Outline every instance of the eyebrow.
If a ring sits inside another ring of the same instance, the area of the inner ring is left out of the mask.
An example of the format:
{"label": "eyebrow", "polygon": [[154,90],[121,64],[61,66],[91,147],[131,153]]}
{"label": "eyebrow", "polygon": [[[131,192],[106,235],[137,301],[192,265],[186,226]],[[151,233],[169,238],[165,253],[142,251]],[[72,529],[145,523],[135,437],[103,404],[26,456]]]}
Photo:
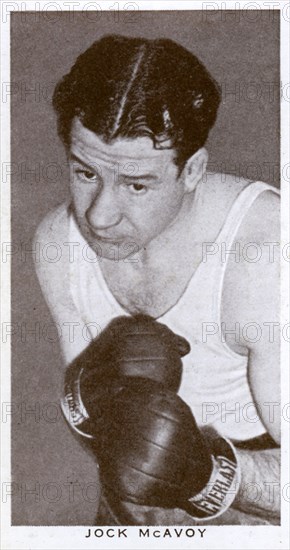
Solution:
{"label": "eyebrow", "polygon": [[[154,174],[140,174],[142,175],[136,174],[127,174],[119,173],[120,177],[132,180],[140,179],[145,180],[151,180],[158,181],[159,177]],[[73,153],[70,154],[70,159],[75,161],[87,168],[88,170],[93,171],[95,170],[95,167],[86,163],[76,155]],[[97,163],[96,166],[100,166]]]}
{"label": "eyebrow", "polygon": [[[87,169],[91,171],[95,170],[95,167],[92,166],[88,164],[78,157],[73,153],[70,154],[70,159],[75,161],[87,168]],[[97,163],[96,166],[98,166]]]}
{"label": "eyebrow", "polygon": [[147,180],[151,180],[158,181],[159,177],[154,174],[132,174],[133,175],[125,174],[121,174],[119,175],[123,178],[134,180],[138,179]]}

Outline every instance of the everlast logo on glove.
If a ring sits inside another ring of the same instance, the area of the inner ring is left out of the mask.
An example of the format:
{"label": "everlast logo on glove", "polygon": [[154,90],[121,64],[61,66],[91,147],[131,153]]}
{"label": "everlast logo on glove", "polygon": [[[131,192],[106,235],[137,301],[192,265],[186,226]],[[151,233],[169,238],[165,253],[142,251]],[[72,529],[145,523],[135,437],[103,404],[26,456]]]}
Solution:
{"label": "everlast logo on glove", "polygon": [[[207,486],[208,492],[205,489],[202,493],[200,500],[198,496],[193,497],[192,501],[197,508],[209,516],[217,515],[229,507],[228,499],[230,495],[230,491],[233,487],[236,480],[237,465],[223,457],[216,457],[216,466],[214,470],[215,481],[210,481]],[[233,499],[231,499],[230,505]]]}

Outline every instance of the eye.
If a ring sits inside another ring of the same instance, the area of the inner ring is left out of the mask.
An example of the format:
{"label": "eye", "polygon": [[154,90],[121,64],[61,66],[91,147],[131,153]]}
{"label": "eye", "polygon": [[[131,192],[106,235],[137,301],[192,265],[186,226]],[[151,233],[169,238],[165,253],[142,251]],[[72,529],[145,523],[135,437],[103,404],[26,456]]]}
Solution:
{"label": "eye", "polygon": [[78,176],[78,178],[85,182],[88,182],[93,183],[98,181],[98,176],[94,173],[88,170],[80,169],[76,169],[75,172]]}
{"label": "eye", "polygon": [[132,193],[137,194],[143,194],[147,192],[147,187],[137,182],[135,183],[127,184],[127,186],[130,190]]}

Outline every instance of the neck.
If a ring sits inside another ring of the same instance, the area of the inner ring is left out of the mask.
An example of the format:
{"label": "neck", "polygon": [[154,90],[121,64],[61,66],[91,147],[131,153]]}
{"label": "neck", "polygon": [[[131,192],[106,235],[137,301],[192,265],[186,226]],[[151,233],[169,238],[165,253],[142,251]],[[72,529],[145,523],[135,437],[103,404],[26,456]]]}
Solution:
{"label": "neck", "polygon": [[170,225],[159,235],[154,239],[143,249],[139,250],[138,255],[138,261],[134,265],[136,269],[141,269],[146,266],[160,263],[160,259],[166,256],[171,257],[176,256],[176,251],[180,256],[181,252],[186,251],[187,242],[192,246],[192,242],[198,239],[198,234],[197,212],[199,209],[202,181],[200,181],[197,185],[194,191],[185,195],[182,206],[177,215]]}

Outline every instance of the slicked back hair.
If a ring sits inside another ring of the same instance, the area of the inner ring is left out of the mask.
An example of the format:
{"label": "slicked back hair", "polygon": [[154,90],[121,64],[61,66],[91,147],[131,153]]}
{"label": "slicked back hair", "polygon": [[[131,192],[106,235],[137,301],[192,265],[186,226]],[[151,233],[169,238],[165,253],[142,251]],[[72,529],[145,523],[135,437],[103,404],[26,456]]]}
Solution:
{"label": "slicked back hair", "polygon": [[220,91],[217,84],[200,61],[189,51],[170,39],[153,39],[135,38],[116,35],[107,35],[94,43],[78,57],[70,72],[64,76],[56,86],[53,97],[53,105],[58,117],[58,133],[65,146],[69,149],[72,120],[76,116],[86,128],[94,132],[106,143],[110,143],[116,138],[122,137],[131,138],[146,136],[152,138],[155,149],[174,148],[176,153],[175,161],[181,170],[187,159],[205,144],[209,132],[215,121],[220,100]]}

